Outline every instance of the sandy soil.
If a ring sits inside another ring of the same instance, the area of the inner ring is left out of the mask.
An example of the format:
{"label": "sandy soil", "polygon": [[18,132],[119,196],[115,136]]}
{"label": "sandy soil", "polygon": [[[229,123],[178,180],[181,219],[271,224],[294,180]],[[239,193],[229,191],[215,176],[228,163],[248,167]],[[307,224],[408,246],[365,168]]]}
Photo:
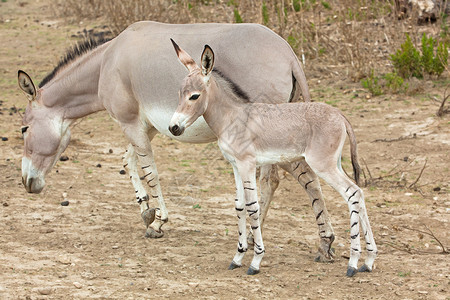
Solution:
{"label": "sandy soil", "polygon": [[[343,110],[353,124],[359,143],[359,153],[370,171],[365,174],[371,184],[364,188],[369,216],[379,249],[375,271],[345,278],[349,245],[348,210],[345,202],[324,183],[323,190],[337,236],[335,243],[336,261],[331,264],[314,263],[318,240],[316,223],[306,194],[291,178],[280,172],[282,180],[266,220],[264,234],[266,250],[260,275],[245,276],[246,267],[232,271],[226,270],[235,252],[237,225],[234,209],[234,185],[231,169],[221,157],[216,145],[186,145],[158,135],[154,140],[154,151],[169,212],[169,222],[164,226],[165,236],[158,240],[144,238],[145,231],[128,177],[120,174],[122,155],[127,144],[117,126],[105,112],[87,117],[72,130],[72,141],[65,153],[70,160],[59,162],[48,176],[46,189],[39,195],[27,194],[22,185],[20,168],[23,145],[20,132],[21,117],[15,108],[23,109],[27,101],[17,86],[17,69],[23,69],[39,82],[53,67],[83,28],[91,28],[97,24],[69,25],[53,16],[48,1],[0,1],[0,136],[8,139],[0,142],[0,299],[108,299],[161,298],[242,299],[266,298],[325,299],[450,299],[450,258],[444,254],[436,239],[425,233],[431,230],[438,240],[449,248],[450,170],[450,123],[448,115],[443,118],[434,117],[438,106],[429,96],[442,97],[446,80],[421,83],[421,92],[414,96],[388,95],[367,99],[367,93],[355,84],[306,72],[314,99],[331,103]],[[350,170],[347,147],[343,166]],[[419,176],[425,162],[426,166],[417,183],[408,188]],[[249,265],[252,256],[248,254],[243,263]],[[71,203],[66,207],[59,205],[65,199]]]}

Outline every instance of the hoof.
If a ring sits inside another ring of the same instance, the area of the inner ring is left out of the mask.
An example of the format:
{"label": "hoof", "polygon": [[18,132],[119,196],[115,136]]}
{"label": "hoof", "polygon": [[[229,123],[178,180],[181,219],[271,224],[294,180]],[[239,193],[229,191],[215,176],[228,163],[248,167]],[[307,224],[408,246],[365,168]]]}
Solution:
{"label": "hoof", "polygon": [[348,267],[346,275],[348,277],[352,277],[358,272],[356,268],[350,267]]}
{"label": "hoof", "polygon": [[159,238],[163,237],[164,233],[163,230],[161,230],[158,232],[153,229],[154,228],[148,227],[146,231],[145,237],[148,238]]}
{"label": "hoof", "polygon": [[237,268],[239,268],[242,266],[235,264],[232,260],[232,262],[228,268],[228,270],[233,270]]}
{"label": "hoof", "polygon": [[365,264],[361,266],[358,270],[358,272],[372,272],[372,270]]}
{"label": "hoof", "polygon": [[150,208],[142,212],[141,216],[143,220],[146,227],[147,229],[151,223],[155,220],[155,210],[154,208]]}
{"label": "hoof", "polygon": [[257,270],[254,269],[250,266],[248,270],[247,271],[247,275],[255,275],[259,273],[261,271]]}
{"label": "hoof", "polygon": [[315,262],[326,263],[332,263],[336,260],[334,258],[335,256],[334,249],[331,249],[326,253],[323,252],[322,249],[319,249],[314,260]]}

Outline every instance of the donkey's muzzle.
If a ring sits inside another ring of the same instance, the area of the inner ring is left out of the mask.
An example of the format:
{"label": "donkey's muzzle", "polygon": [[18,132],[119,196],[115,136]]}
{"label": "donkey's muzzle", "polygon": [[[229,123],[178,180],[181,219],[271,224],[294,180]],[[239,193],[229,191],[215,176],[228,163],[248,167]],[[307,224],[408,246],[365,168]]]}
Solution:
{"label": "donkey's muzzle", "polygon": [[184,131],[184,127],[181,127],[177,125],[172,125],[174,126],[169,126],[169,131],[175,136],[180,136]]}

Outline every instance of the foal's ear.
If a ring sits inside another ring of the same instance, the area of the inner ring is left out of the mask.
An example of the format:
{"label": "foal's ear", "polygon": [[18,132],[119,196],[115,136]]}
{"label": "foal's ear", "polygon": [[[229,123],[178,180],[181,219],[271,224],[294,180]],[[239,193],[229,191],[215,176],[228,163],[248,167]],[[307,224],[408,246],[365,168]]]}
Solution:
{"label": "foal's ear", "polygon": [[202,74],[205,76],[210,76],[210,74],[213,68],[214,64],[214,53],[211,48],[207,45],[205,45],[204,50],[201,57],[202,67]]}
{"label": "foal's ear", "polygon": [[36,89],[29,75],[20,69],[18,72],[18,80],[19,86],[25,93],[26,94],[29,101],[33,101],[36,97]]}
{"label": "foal's ear", "polygon": [[197,64],[195,62],[187,52],[182,49],[177,45],[173,39],[170,39],[176,52],[179,59],[182,64],[187,68],[189,72],[191,72],[198,68]]}

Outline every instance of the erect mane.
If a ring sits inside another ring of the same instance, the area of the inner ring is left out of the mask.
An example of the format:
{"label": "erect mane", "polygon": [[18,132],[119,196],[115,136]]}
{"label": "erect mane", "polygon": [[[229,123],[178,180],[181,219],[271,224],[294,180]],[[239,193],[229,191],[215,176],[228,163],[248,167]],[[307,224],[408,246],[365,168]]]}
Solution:
{"label": "erect mane", "polygon": [[250,102],[250,99],[247,93],[244,91],[234,82],[219,70],[217,68],[213,69],[213,72],[218,75],[218,77],[224,81],[233,94],[235,96],[241,101],[246,103]]}
{"label": "erect mane", "polygon": [[95,39],[95,38],[90,37],[77,43],[66,51],[66,53],[63,58],[59,61],[58,65],[54,68],[52,72],[50,73],[40,82],[39,87],[40,88],[53,79],[59,70],[70,62],[74,60],[84,54],[109,41],[111,39],[99,38]]}

